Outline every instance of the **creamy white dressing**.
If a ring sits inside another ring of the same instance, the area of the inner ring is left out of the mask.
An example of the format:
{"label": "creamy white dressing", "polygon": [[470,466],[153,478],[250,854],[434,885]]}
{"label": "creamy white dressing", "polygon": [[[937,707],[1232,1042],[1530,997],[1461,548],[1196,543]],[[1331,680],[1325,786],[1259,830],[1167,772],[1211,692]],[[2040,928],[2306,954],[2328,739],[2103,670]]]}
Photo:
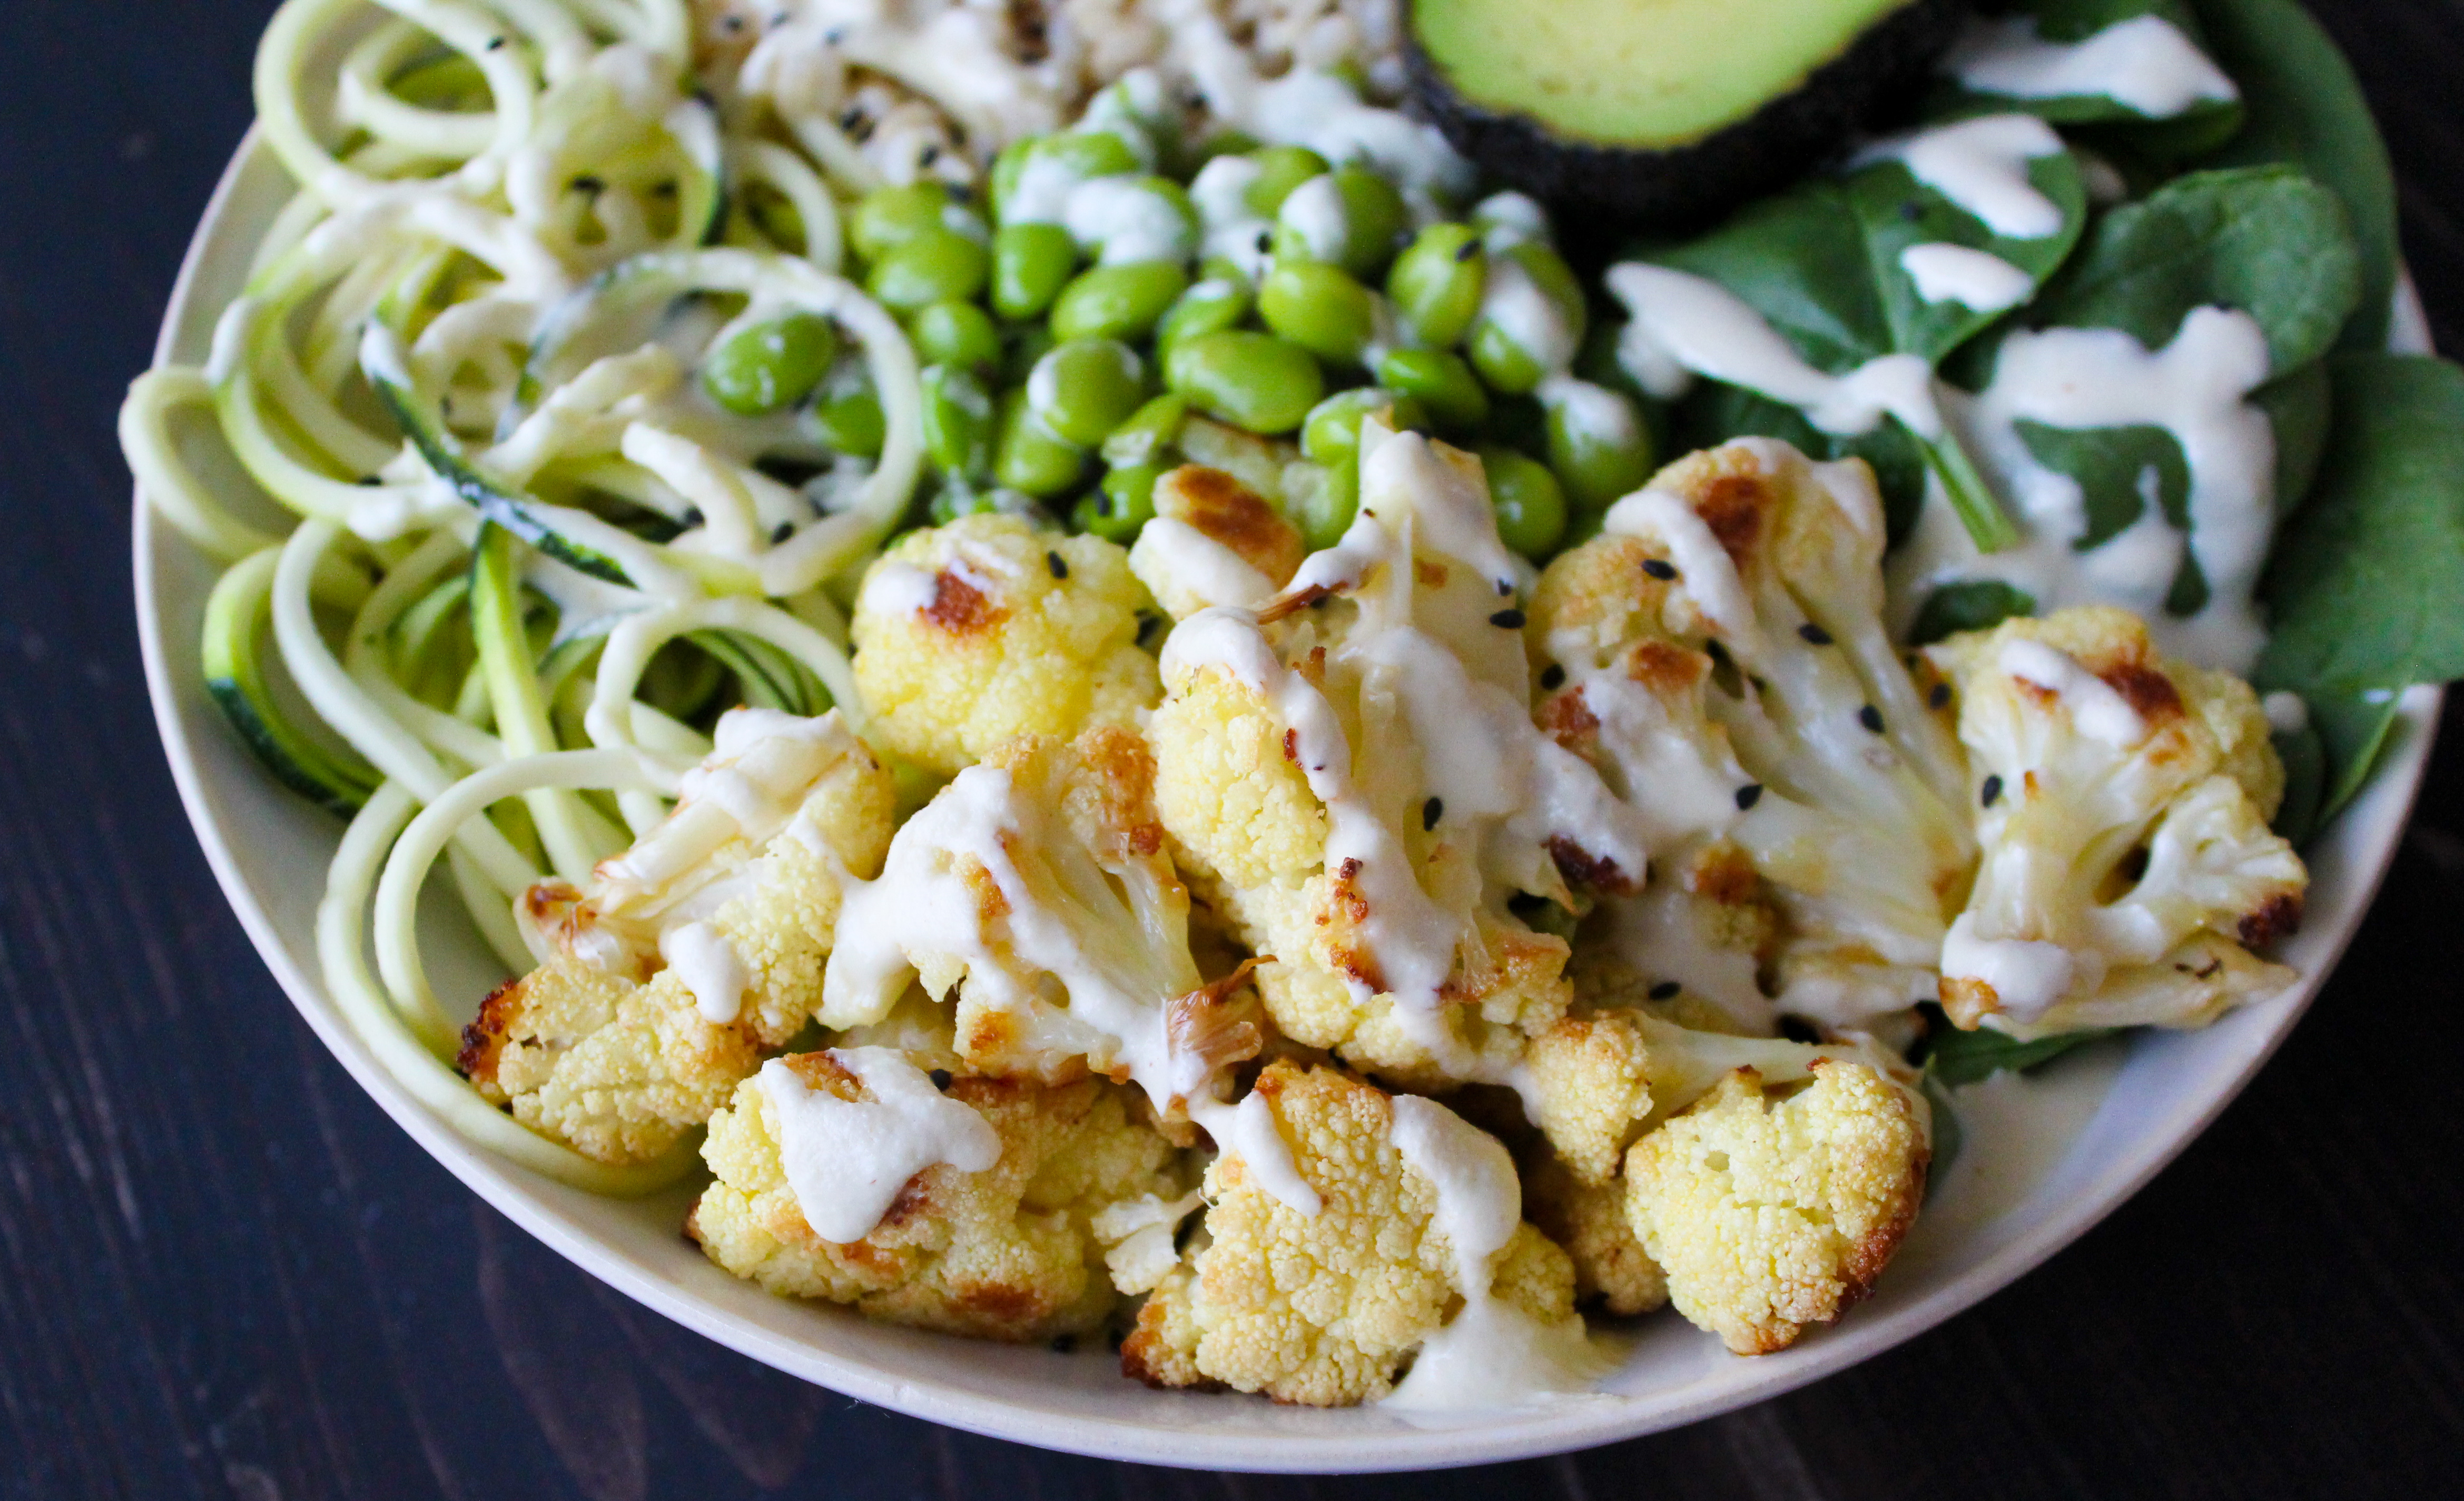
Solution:
{"label": "creamy white dressing", "polygon": [[1775,1007],[1758,987],[1756,955],[1749,949],[1722,946],[1705,940],[1696,915],[1697,897],[1674,884],[1658,882],[1640,897],[1602,899],[1608,911],[1607,936],[1614,950],[1649,983],[1676,982],[1686,992],[1709,1003],[1742,1025],[1762,1032],[1776,1020]]}
{"label": "creamy white dressing", "polygon": [[1629,449],[1643,442],[1640,419],[1636,408],[1616,391],[1562,373],[1545,378],[1532,393],[1549,412],[1576,439]]}
{"label": "creamy white dressing", "polygon": [[1907,247],[1898,260],[1922,298],[1928,302],[1956,302],[1979,313],[1998,313],[2019,304],[2031,295],[2035,282],[2026,271],[1990,253],[1948,243],[1924,243]]}
{"label": "creamy white dressing", "polygon": [[1940,968],[1944,980],[1976,980],[1991,987],[2000,1012],[2022,1025],[2035,1023],[2072,991],[2079,977],[2079,957],[2063,945],[2050,941],[1978,937],[1973,913],[1964,913],[1951,924],[1943,946]]}
{"label": "creamy white dressing", "polygon": [[2148,119],[2173,119],[2202,104],[2228,102],[2240,97],[2233,80],[2171,22],[2151,13],[2121,19],[2079,40],[2064,43],[2041,39],[2031,16],[1976,19],[1947,59],[1945,69],[1971,92],[2032,99],[2105,97]]}
{"label": "creamy white dressing", "polygon": [[2147,724],[2121,694],[2067,653],[2036,640],[2015,636],[2003,642],[1995,663],[2002,673],[2057,695],[2077,731],[2114,747],[2126,747],[2145,739]]}
{"label": "creamy white dressing", "polygon": [[1171,517],[1155,517],[1145,523],[1129,555],[1131,570],[1171,615],[1180,619],[1209,607],[1229,606],[1255,610],[1272,600],[1277,591],[1273,581],[1236,552],[1185,521]]}
{"label": "creamy white dressing", "polygon": [[1260,1188],[1287,1207],[1312,1219],[1323,1209],[1322,1198],[1300,1172],[1266,1098],[1253,1092],[1233,1108],[1212,1101],[1204,1102],[1202,1113],[1194,1115],[1223,1151],[1241,1159]]}
{"label": "creamy white dressing", "polygon": [[1349,214],[1334,174],[1325,173],[1301,183],[1287,195],[1276,215],[1279,226],[1292,234],[1308,259],[1329,263],[1341,263],[1350,233]]}
{"label": "creamy white dressing", "polygon": [[861,590],[861,606],[894,614],[917,613],[931,608],[938,594],[938,574],[900,560],[885,559],[869,568]]}
{"label": "creamy white dressing", "polygon": [[1069,189],[1059,220],[1081,248],[1094,253],[1099,264],[1110,265],[1149,261],[1185,262],[1198,247],[1195,230],[1177,204],[1138,177],[1121,176],[1089,179]]}
{"label": "creamy white dressing", "polygon": [[2260,704],[2273,733],[2279,735],[2299,735],[2308,727],[2309,716],[2305,700],[2298,694],[2287,691],[2277,691],[2264,695]]}
{"label": "creamy white dressing", "polygon": [[697,920],[668,927],[658,935],[658,953],[690,992],[701,1016],[715,1026],[736,1022],[752,977],[731,942],[709,922]]}
{"label": "creamy white dressing", "polygon": [[1400,1408],[1439,1409],[1515,1405],[1546,1395],[1583,1391],[1601,1374],[1601,1361],[1590,1351],[1580,1316],[1547,1324],[1494,1294],[1494,1262],[1521,1224],[1521,1195],[1514,1164],[1503,1144],[1433,1100],[1399,1094],[1392,1100],[1392,1139],[1408,1168],[1430,1183],[1438,1195],[1429,1232],[1444,1236],[1453,1256],[1456,1287],[1465,1301],[1456,1315],[1425,1341],[1411,1371],[1385,1402]]}
{"label": "creamy white dressing", "polygon": [[[1887,563],[1901,625],[1932,587],[1957,580],[1994,579],[2028,591],[2042,614],[2078,603],[2112,603],[2142,615],[2164,651],[2247,676],[2267,635],[2253,598],[2273,529],[2276,446],[2272,425],[2249,397],[2271,374],[2265,334],[2248,313],[2205,306],[2190,312],[2168,345],[2151,352],[2119,329],[2057,328],[2013,333],[2001,347],[1992,383],[1961,415],[1975,451],[1991,466],[2027,536],[2017,547],[1980,556],[1940,496],[1929,496],[1913,536]],[[2078,481],[2038,462],[2018,432],[2021,420],[2072,430],[2152,426],[2170,434],[2180,449],[2189,477],[2187,540],[2164,519],[2156,502],[2156,470],[2142,475],[2143,513],[2133,527],[2095,548],[2077,550],[2088,528],[2085,497]],[[2210,588],[2208,603],[2194,615],[2175,616],[2164,608],[2186,546]]]}
{"label": "creamy white dressing", "polygon": [[[1750,658],[1763,654],[1753,604],[1731,558],[1699,515],[1683,498],[1662,491],[1644,489],[1615,503],[1603,519],[1603,532],[1658,541],[1667,552],[1683,592],[1672,590],[1668,606],[1673,609],[1690,606],[1740,652]],[[1682,618],[1668,624],[1683,629]]]}
{"label": "creamy white dressing", "polygon": [[759,847],[787,828],[812,785],[837,760],[861,750],[836,714],[806,719],[770,709],[738,707],[722,716],[715,728],[713,753],[680,779],[678,803],[666,819],[643,836],[624,855],[603,862],[598,872],[617,903],[662,888],[733,838]]}
{"label": "creamy white dressing", "polygon": [[1519,191],[1504,190],[1483,199],[1471,211],[1470,222],[1481,230],[1485,253],[1496,256],[1519,244],[1551,242],[1551,228],[1546,210],[1534,199]]}
{"label": "creamy white dressing", "polygon": [[833,1048],[827,1055],[862,1082],[870,1098],[849,1101],[808,1087],[783,1059],[769,1060],[756,1078],[778,1122],[781,1163],[787,1182],[808,1225],[823,1240],[842,1245],[860,1241],[874,1229],[905,1185],[919,1172],[943,1163],[969,1174],[989,1170],[1000,1159],[1001,1147],[994,1129],[974,1107],[941,1093],[923,1071],[896,1049],[882,1048]]}
{"label": "creamy white dressing", "polygon": [[1500,254],[1488,261],[1478,319],[1493,325],[1546,371],[1563,371],[1577,352],[1578,332],[1554,300],[1546,294],[1522,262],[1508,254]]}
{"label": "creamy white dressing", "polygon": [[2033,114],[2000,114],[1961,121],[1878,143],[1858,155],[1857,165],[1886,159],[1899,159],[1915,179],[1984,223],[1998,237],[2037,240],[2058,233],[2064,220],[2059,207],[2032,184],[2028,171],[2034,160],[2061,154],[2065,147],[2052,127]]}
{"label": "creamy white dressing", "polygon": [[1881,356],[1842,375],[1833,376],[1811,365],[1757,311],[1714,280],[1642,262],[1625,262],[1611,268],[1604,279],[1608,289],[1627,309],[1631,318],[1618,342],[1619,363],[1649,394],[1668,400],[1683,394],[1694,375],[1706,376],[1800,408],[1812,424],[1825,432],[1854,436],[1873,430],[1888,415],[1923,437],[1934,437],[1944,429],[1931,369],[1920,356],[1905,354]]}

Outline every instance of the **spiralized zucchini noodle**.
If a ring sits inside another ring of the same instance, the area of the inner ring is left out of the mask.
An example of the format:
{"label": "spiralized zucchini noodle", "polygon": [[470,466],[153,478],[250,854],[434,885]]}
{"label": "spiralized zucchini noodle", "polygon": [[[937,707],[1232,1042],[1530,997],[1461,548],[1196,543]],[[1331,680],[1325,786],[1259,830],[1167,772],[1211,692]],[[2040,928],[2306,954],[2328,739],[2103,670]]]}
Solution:
{"label": "spiralized zucchini noodle", "polygon": [[[289,0],[263,40],[253,84],[264,138],[301,189],[270,227],[246,289],[220,319],[206,364],[153,369],[131,387],[120,432],[144,494],[163,519],[226,568],[206,607],[201,654],[210,695],[278,781],[349,819],[317,918],[326,989],[382,1066],[459,1133],[514,1160],[594,1192],[646,1193],[692,1167],[690,1146],[641,1168],[598,1164],[492,1109],[453,1070],[457,1027],[431,993],[418,951],[417,898],[435,866],[507,966],[532,964],[513,904],[549,875],[577,882],[667,812],[680,775],[711,749],[697,724],[736,700],[809,716],[833,706],[863,730],[846,651],[845,609],[863,568],[908,510],[922,456],[918,364],[898,322],[841,275],[840,204],[878,176],[822,119],[782,119],[764,93],[735,89],[724,106],[693,87],[693,17],[680,0]],[[686,379],[707,352],[746,332],[813,318],[836,334],[833,388],[869,390],[883,418],[877,457],[834,453],[807,411],[739,415]],[[202,412],[289,526],[242,518],[217,499],[181,447],[184,417]]]}

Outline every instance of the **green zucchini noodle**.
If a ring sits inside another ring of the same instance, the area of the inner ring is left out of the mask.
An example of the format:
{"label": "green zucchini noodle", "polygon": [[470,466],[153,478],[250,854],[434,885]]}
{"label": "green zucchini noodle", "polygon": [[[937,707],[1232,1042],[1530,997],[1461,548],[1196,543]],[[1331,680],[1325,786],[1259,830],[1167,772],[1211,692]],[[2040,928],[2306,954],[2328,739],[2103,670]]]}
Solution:
{"label": "green zucchini noodle", "polygon": [[[461,903],[491,953],[516,971],[534,963],[515,904],[548,876],[578,883],[668,812],[681,774],[709,751],[711,720],[737,700],[866,723],[847,657],[846,611],[863,568],[908,513],[924,454],[918,363],[897,320],[840,276],[845,206],[880,178],[841,131],[734,77],[695,79],[693,16],[674,0],[288,0],[262,40],[253,82],[263,137],[299,188],[267,228],[244,292],[221,314],[205,364],[153,369],[131,386],[119,431],[147,502],[225,573],[207,612],[201,654],[210,695],[278,781],[349,820],[318,913],[318,950],[327,990],[380,1065],[466,1138],[529,1167],[595,1192],[648,1192],[691,1167],[691,1144],[645,1168],[610,1169],[530,1131],[486,1102],[455,1071],[458,1030],[427,982],[415,915],[431,875]],[[793,407],[747,416],[712,397],[695,376],[709,351],[740,334],[816,316],[841,335],[830,388],[869,390],[884,417],[877,455],[834,453],[811,412]],[[271,503],[232,506],[209,485],[197,443],[209,431]]]}

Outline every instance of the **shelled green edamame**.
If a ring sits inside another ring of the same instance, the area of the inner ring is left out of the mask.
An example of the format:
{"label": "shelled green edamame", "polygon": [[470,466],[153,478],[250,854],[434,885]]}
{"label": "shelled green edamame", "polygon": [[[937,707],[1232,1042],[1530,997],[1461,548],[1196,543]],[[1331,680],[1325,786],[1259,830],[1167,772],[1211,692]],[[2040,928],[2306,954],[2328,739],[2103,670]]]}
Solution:
{"label": "shelled green edamame", "polygon": [[[1639,392],[1578,379],[1573,368],[1593,316],[1536,204],[1509,192],[1466,207],[1411,198],[1366,165],[1331,162],[1308,147],[1224,138],[1191,148],[1116,87],[1074,129],[1017,142],[1000,156],[981,197],[934,182],[878,189],[852,208],[847,237],[865,287],[904,318],[925,364],[925,437],[935,481],[916,505],[917,523],[988,508],[1019,512],[1128,544],[1152,515],[1155,481],[1182,460],[1187,423],[1215,422],[1270,440],[1282,463],[1304,465],[1275,497],[1313,546],[1332,543],[1357,506],[1357,428],[1370,413],[1473,450],[1486,468],[1503,537],[1536,563],[1595,530],[1605,507],[1647,478],[1655,453]],[[800,329],[744,335],[708,375],[714,396],[736,410],[765,411],[811,391],[825,430],[878,447],[878,412]],[[1156,170],[1173,162],[1202,163],[1184,179]]]}

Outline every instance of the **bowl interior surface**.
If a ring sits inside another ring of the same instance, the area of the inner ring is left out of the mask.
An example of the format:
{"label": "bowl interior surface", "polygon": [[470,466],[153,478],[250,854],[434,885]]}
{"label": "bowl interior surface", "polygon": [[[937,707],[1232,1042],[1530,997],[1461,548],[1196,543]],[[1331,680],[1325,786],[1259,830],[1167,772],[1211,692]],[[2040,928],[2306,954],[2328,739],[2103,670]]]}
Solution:
{"label": "bowl interior surface", "polygon": [[[1591,1446],[1679,1425],[1786,1391],[1896,1345],[1989,1295],[2079,1236],[2153,1175],[2222,1109],[2293,1025],[2355,931],[2392,855],[2425,767],[2439,691],[2410,690],[2387,764],[2308,855],[2314,880],[2305,927],[2283,955],[2305,978],[2291,992],[2194,1033],[2155,1033],[2079,1050],[2023,1084],[2002,1080],[1960,1093],[1966,1142],[1873,1298],[1842,1322],[1776,1356],[1739,1359],[1670,1312],[1609,1333],[1628,1353],[1597,1395],[1524,1407],[1411,1418],[1375,1408],[1309,1411],[1246,1398],[1155,1392],[1125,1380],[1101,1348],[1067,1355],[924,1335],[777,1298],[713,1267],[677,1233],[694,1189],[631,1202],[600,1199],[537,1176],[466,1144],[382,1071],[323,990],[314,954],[313,915],[341,826],[271,782],[225,727],[201,686],[197,632],[216,567],[141,503],[134,527],[137,597],[150,693],[178,788],[219,881],[253,942],[298,1010],[354,1077],[405,1130],[483,1199],[592,1274],[689,1328],[781,1370],[905,1413],[1023,1443],[1146,1463],[1246,1470],[1371,1471],[1489,1462]],[[240,290],[256,239],[292,189],[286,175],[253,134],[243,143],[197,232],[163,328],[157,362],[202,364],[217,313]],[[429,923],[428,962],[440,994],[476,1001],[503,976],[441,901]],[[195,457],[242,510],[258,504],[231,466],[199,442]]]}

